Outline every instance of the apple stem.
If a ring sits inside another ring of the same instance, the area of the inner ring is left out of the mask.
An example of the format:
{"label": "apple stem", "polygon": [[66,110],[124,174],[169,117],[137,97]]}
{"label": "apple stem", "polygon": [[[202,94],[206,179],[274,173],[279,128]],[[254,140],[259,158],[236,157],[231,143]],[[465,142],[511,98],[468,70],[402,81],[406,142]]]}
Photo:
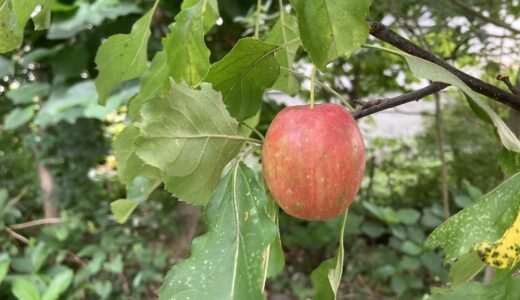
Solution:
{"label": "apple stem", "polygon": [[315,89],[316,73],[316,67],[313,63],[313,65],[311,73],[311,79],[310,96],[310,108],[313,109],[314,107],[314,93]]}

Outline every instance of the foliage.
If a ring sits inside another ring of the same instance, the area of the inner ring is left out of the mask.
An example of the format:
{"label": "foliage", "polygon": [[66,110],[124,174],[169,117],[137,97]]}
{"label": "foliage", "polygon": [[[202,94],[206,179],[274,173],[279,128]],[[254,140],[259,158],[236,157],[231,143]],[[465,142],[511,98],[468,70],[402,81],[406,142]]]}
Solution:
{"label": "foliage", "polygon": [[[459,66],[482,70],[481,78],[491,82],[500,71],[512,72],[513,63],[494,60],[498,49],[485,25],[487,21],[506,30],[502,38],[519,45],[508,33],[516,31],[500,20],[517,18],[520,11],[511,1],[450,1],[446,3],[397,0],[371,5],[369,0],[347,2],[327,0],[256,1],[210,0],[161,1],[97,0],[93,1],[5,0],[0,2],[0,100],[0,299],[128,299],[174,298],[259,299],[285,292],[302,298],[331,299],[396,297],[400,299],[518,298],[518,255],[517,246],[519,166],[520,142],[505,122],[506,111],[483,98],[446,69],[420,58],[390,48],[368,37],[369,27],[365,19],[382,20],[409,36],[412,41]],[[358,98],[385,97],[392,92],[405,92],[424,82],[414,76],[427,80],[447,82],[461,92],[445,93],[453,103],[443,105],[444,121],[424,113],[424,132],[409,138],[367,138],[367,174],[361,191],[346,220],[341,218],[321,223],[298,221],[279,211],[262,182],[259,146],[273,116],[284,107],[280,94],[359,105]],[[438,124],[443,131],[452,217],[446,220],[441,202]],[[472,283],[486,264],[501,269],[489,284]],[[191,256],[171,254],[200,233],[193,241]],[[308,89],[312,84],[307,77],[316,65],[319,90]],[[204,225],[198,226],[198,210],[187,203],[203,206]],[[441,253],[451,265],[450,272],[443,264]],[[507,57],[503,43],[499,57]],[[183,216],[187,206],[194,215]],[[473,41],[482,46],[476,54]]]}

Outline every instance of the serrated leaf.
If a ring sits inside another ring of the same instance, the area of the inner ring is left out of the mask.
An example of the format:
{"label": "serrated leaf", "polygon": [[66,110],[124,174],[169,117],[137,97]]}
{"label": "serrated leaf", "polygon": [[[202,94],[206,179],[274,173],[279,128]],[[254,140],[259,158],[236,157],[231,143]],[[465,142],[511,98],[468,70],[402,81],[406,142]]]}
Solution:
{"label": "serrated leaf", "polygon": [[59,299],[60,295],[67,290],[71,283],[74,275],[73,271],[67,268],[58,274],[53,277],[49,285],[43,294],[41,300],[55,300]]}
{"label": "serrated leaf", "polygon": [[379,47],[371,46],[371,47],[399,55],[405,58],[412,72],[418,77],[425,79],[447,83],[455,86],[462,90],[467,97],[467,99],[470,105],[481,118],[488,121],[494,125],[497,133],[501,140],[504,147],[513,152],[520,152],[520,141],[496,113],[481,99],[479,94],[475,92],[456,76],[442,67],[428,61],[408,54],[401,51],[387,49]]}
{"label": "serrated leaf", "polygon": [[206,204],[218,182],[224,166],[237,155],[243,143],[249,139],[240,135],[238,131],[238,122],[231,117],[223,104],[221,95],[212,89],[209,84],[201,84],[201,91],[192,89],[185,85],[172,82],[171,92],[161,97],[156,97],[150,100],[143,106],[141,113],[143,120],[139,125],[141,136],[135,140],[139,157],[148,164],[157,168],[163,172],[166,189],[181,199],[197,205],[202,205]]}
{"label": "serrated leaf", "polygon": [[475,276],[483,269],[485,265],[475,251],[470,252],[461,256],[451,267],[449,275],[451,282],[451,286],[454,288],[470,280]]}
{"label": "serrated leaf", "polygon": [[145,72],[141,80],[139,93],[129,102],[128,108],[130,119],[136,122],[139,118],[139,113],[142,106],[149,99],[167,90],[168,86],[169,71],[165,53],[162,51],[155,54],[150,67]]}
{"label": "serrated leaf", "polygon": [[344,259],[344,233],[347,216],[348,211],[344,214],[340,232],[340,241],[338,250],[334,258],[323,261],[318,268],[311,273],[311,280],[315,290],[314,300],[332,300],[336,299],[337,291],[342,278]]}
{"label": "serrated leaf", "polygon": [[147,46],[150,35],[150,25],[158,0],[157,0],[151,10],[137,21],[133,26],[130,34],[116,34],[107,39],[99,48],[95,60],[99,74],[95,81],[97,91],[99,95],[98,103],[105,106],[106,100],[112,91],[120,82],[134,78],[143,73],[147,67]]}
{"label": "serrated leaf", "polygon": [[198,84],[207,73],[210,66],[209,58],[210,52],[205,43],[204,36],[206,32],[204,25],[204,19],[205,13],[209,5],[207,0],[200,0],[190,6],[186,5],[175,18],[175,23],[169,26],[170,32],[163,40],[163,45],[166,55],[170,71],[170,75],[178,82],[186,82],[192,86]]}
{"label": "serrated leaf", "polygon": [[368,14],[371,0],[348,1],[326,0],[299,0],[292,2],[297,15],[299,31],[303,45],[313,62],[320,70],[325,71],[325,66],[330,62],[341,56],[348,56],[363,43],[367,38],[369,33],[369,29],[365,18]]}
{"label": "serrated leaf", "polygon": [[139,135],[139,129],[132,125],[130,125],[117,135],[113,145],[119,179],[126,185],[130,185],[134,179],[140,176],[151,178],[161,178],[161,171],[157,168],[151,166],[147,164],[135,154],[136,148],[134,143]]}
{"label": "serrated leaf", "polygon": [[432,247],[439,246],[443,248],[447,260],[453,260],[466,253],[478,243],[485,241],[494,241],[500,238],[505,231],[509,228],[514,221],[520,208],[520,172],[507,180],[490,192],[482,197],[479,201],[469,206],[441,224],[427,239],[427,244]]}
{"label": "serrated leaf", "polygon": [[6,115],[4,123],[5,129],[12,130],[16,129],[24,125],[31,120],[35,113],[36,105],[30,105],[22,108],[17,108],[13,110],[7,115]]}
{"label": "serrated leaf", "polygon": [[37,82],[25,84],[21,86],[17,89],[8,91],[5,95],[9,98],[16,104],[22,104],[29,103],[33,102],[35,97],[43,97],[47,96],[50,92],[50,85],[46,83],[40,83]]}
{"label": "serrated leaf", "polygon": [[513,276],[510,271],[497,271],[495,278],[487,285],[475,282],[470,282],[459,285],[454,290],[444,289],[437,289],[430,299],[435,300],[450,300],[454,299],[461,300],[486,300],[490,299],[511,300],[520,299],[520,276]]}
{"label": "serrated leaf", "polygon": [[276,235],[276,226],[265,212],[266,196],[252,171],[242,163],[237,163],[222,180],[205,208],[204,215],[205,221],[208,226],[207,233],[195,239],[192,246],[192,255],[186,260],[174,266],[169,272],[159,292],[159,299],[205,299],[209,300],[264,299],[263,291],[264,263],[263,252]]}
{"label": "serrated leaf", "polygon": [[1,253],[3,254],[0,254],[0,284],[1,284],[5,277],[9,269],[10,264],[10,260],[9,256],[5,253]]}
{"label": "serrated leaf", "polygon": [[0,6],[0,53],[8,52],[17,48],[20,46],[23,40],[23,29],[18,24],[16,15],[9,6],[9,1],[4,1]]}
{"label": "serrated leaf", "polygon": [[[83,30],[87,30],[93,26],[98,26],[103,23],[104,20],[109,19],[113,20],[119,17],[134,13],[139,13],[140,9],[135,3],[121,2],[117,0],[98,0],[93,3],[88,3],[85,1],[78,2],[76,12],[71,17],[66,19],[53,21],[47,34],[47,39],[65,39],[73,37]],[[76,7],[72,6],[70,10],[74,9]]]}
{"label": "serrated leaf", "polygon": [[38,289],[36,285],[30,281],[22,278],[18,278],[14,280],[12,287],[12,293],[20,300],[38,300],[40,299],[40,295]]}
{"label": "serrated leaf", "polygon": [[[298,91],[300,86],[298,81],[290,71],[283,69],[284,68],[291,69],[295,58],[296,53],[300,45],[299,43],[293,43],[288,45],[276,53],[275,58],[282,68],[279,76],[276,82],[274,83],[273,88],[284,92],[290,95],[295,95]],[[267,35],[266,42],[281,45],[299,37],[296,17],[281,12],[281,15],[271,30]]]}
{"label": "serrated leaf", "polygon": [[226,105],[231,115],[235,118],[240,121],[244,120],[256,114],[259,110],[262,104],[264,91],[272,86],[276,80],[279,74],[279,66],[274,57],[275,52],[281,49],[279,46],[267,43],[251,38],[244,38],[239,40],[232,50],[220,61],[211,66],[207,75],[202,81],[212,83],[214,88],[222,93]]}

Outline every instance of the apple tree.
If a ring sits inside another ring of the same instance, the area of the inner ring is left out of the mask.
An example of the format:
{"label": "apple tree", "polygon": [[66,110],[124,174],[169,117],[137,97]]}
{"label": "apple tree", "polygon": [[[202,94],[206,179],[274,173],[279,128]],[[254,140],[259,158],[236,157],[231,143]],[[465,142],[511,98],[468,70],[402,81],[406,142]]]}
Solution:
{"label": "apple tree", "polygon": [[[311,220],[324,220],[341,215],[342,219],[336,255],[324,261],[310,274],[315,290],[315,299],[335,299],[342,274],[346,248],[342,240],[349,206],[358,190],[364,173],[365,161],[363,140],[354,120],[412,101],[416,101],[450,87],[463,93],[474,113],[493,128],[502,151],[499,163],[508,179],[478,201],[445,221],[428,237],[427,246],[441,248],[447,261],[453,263],[450,287],[433,290],[432,299],[461,299],[465,297],[515,299],[519,297],[520,282],[515,275],[520,266],[520,142],[490,105],[490,100],[520,110],[520,97],[517,86],[504,90],[465,73],[423,47],[408,40],[381,23],[366,20],[372,1],[292,0],[288,3],[279,0],[277,18],[272,28],[262,28],[262,1],[258,1],[252,35],[241,38],[223,58],[213,63],[204,37],[219,20],[218,0],[185,0],[162,40],[161,49],[148,61],[149,30],[161,1],[157,0],[133,25],[130,31],[109,36],[99,47],[95,60],[98,72],[95,82],[99,104],[107,105],[116,88],[126,81],[140,78],[139,92],[128,103],[128,121],[113,143],[119,177],[128,189],[127,198],[112,202],[111,209],[118,222],[124,223],[140,203],[144,202],[152,191],[161,187],[181,200],[204,207],[204,220],[208,230],[192,242],[191,257],[174,265],[163,280],[159,299],[263,299],[266,280],[285,268],[278,224],[279,206],[291,215]],[[381,51],[405,60],[414,76],[429,81],[428,85],[408,94],[362,104],[347,101],[335,90],[316,79],[316,73],[327,74],[329,63],[345,57],[355,57],[362,51]],[[37,30],[49,27],[51,0],[0,1],[0,52],[10,51],[22,46],[24,25],[32,18]],[[256,129],[265,92],[273,88],[290,95],[297,92],[302,77],[310,82],[309,105],[282,111],[265,137]],[[470,281],[486,265],[496,268],[496,279],[486,285]],[[314,104],[316,87],[335,96],[336,104]],[[310,79],[293,68],[295,61],[306,58],[312,66]],[[11,119],[16,123],[32,117],[35,107],[27,106]],[[265,158],[262,163],[246,164],[244,160],[253,155]],[[293,114],[299,109],[305,116]]]}

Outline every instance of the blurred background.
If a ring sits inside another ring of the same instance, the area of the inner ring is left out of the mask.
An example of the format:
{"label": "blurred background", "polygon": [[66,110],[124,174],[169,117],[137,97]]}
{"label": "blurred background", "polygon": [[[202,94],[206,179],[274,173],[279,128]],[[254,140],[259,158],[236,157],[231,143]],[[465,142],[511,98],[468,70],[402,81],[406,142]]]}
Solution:
{"label": "blurred background", "polygon": [[[23,48],[0,57],[0,238],[0,276],[6,272],[4,280],[0,280],[0,299],[14,299],[12,281],[23,277],[37,283],[60,277],[56,285],[48,288],[63,292],[59,299],[155,299],[165,273],[174,263],[188,256],[192,238],[205,231],[200,209],[180,201],[159,188],[133,214],[124,225],[117,224],[110,212],[110,202],[125,197],[125,186],[118,181],[111,143],[126,122],[126,102],[138,91],[138,81],[128,81],[111,96],[106,107],[99,106],[93,80],[97,75],[94,59],[99,44],[110,35],[129,32],[133,23],[153,5],[152,1],[99,0],[85,1],[52,0],[52,25],[48,31],[35,31],[27,25]],[[439,253],[422,247],[426,236],[450,214],[470,204],[504,179],[497,162],[500,148],[492,128],[474,115],[459,92],[448,89],[431,98],[407,104],[360,120],[367,147],[367,171],[361,190],[349,213],[345,241],[346,264],[338,299],[425,299],[432,286],[440,286],[447,281],[449,266],[444,266]],[[399,0],[373,0],[369,20],[380,21],[425,48],[467,72],[495,85],[506,88],[495,76],[509,76],[514,83],[520,67],[520,6],[519,0],[423,1]],[[340,219],[327,222],[305,222],[281,214],[280,225],[286,261],[285,271],[267,282],[268,299],[311,299],[312,291],[309,274],[323,260],[332,256],[337,246]],[[412,75],[401,58],[373,50],[360,49],[352,57],[331,63],[326,74],[319,74],[318,79],[337,91],[357,108],[365,101],[394,96],[427,85]],[[205,38],[214,62],[222,58],[240,38],[253,33],[256,0],[218,0],[221,18]],[[295,83],[294,96],[272,90],[266,94],[258,128],[263,134],[276,113],[286,105],[302,103],[308,99],[309,81],[304,79]],[[149,58],[161,49],[161,40],[180,8],[181,0],[161,2],[152,22]],[[262,1],[260,35],[264,38],[278,16],[279,1]],[[492,106],[518,134],[520,125],[520,114],[490,101]],[[310,62],[300,48],[294,69],[304,75],[310,75]],[[339,100],[325,90],[318,89],[317,100],[327,102]],[[290,12],[288,1],[282,1],[285,9]],[[8,256],[11,261],[9,269],[4,263]],[[371,37],[370,43],[380,44]]]}

